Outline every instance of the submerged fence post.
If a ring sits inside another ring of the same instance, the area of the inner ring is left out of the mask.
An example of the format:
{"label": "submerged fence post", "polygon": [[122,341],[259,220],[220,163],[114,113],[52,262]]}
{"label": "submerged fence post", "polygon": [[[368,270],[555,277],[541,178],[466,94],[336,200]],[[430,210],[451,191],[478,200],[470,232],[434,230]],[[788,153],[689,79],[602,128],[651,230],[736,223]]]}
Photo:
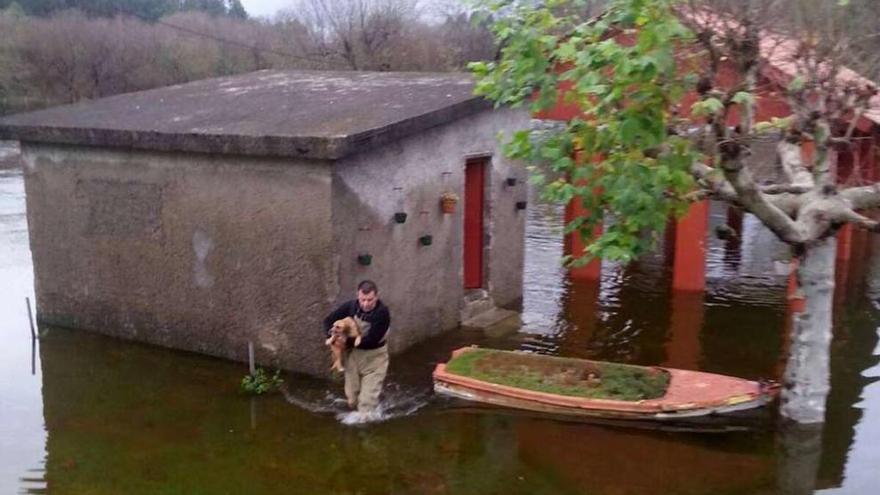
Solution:
{"label": "submerged fence post", "polygon": [[248,350],[249,366],[249,370],[251,375],[255,375],[255,371],[254,352],[253,342],[248,340]]}
{"label": "submerged fence post", "polygon": [[31,332],[32,340],[36,340],[37,337],[35,329],[34,324],[31,308],[29,297],[26,297],[26,303]]}

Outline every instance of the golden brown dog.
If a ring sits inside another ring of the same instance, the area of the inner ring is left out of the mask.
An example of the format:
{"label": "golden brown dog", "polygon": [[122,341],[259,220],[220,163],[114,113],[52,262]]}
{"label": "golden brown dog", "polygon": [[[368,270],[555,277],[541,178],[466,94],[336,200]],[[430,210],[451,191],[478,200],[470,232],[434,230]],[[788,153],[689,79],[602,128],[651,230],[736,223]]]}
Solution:
{"label": "golden brown dog", "polygon": [[357,322],[352,317],[347,317],[336,321],[330,331],[330,336],[324,343],[331,348],[332,356],[332,364],[331,369],[343,372],[344,368],[342,362],[348,339],[353,338],[355,347],[360,344],[362,336],[360,328]]}

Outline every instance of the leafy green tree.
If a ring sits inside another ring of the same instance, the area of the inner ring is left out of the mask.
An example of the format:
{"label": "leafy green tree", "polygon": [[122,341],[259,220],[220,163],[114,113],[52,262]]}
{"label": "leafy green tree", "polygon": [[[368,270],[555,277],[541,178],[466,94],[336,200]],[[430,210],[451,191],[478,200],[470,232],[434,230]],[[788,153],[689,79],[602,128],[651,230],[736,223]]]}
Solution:
{"label": "leafy green tree", "polygon": [[[668,135],[667,130],[672,123],[671,105],[687,91],[687,81],[679,76],[674,50],[676,43],[688,43],[692,36],[671,13],[669,2],[618,2],[596,21],[583,21],[576,8],[569,12],[562,8],[578,2],[548,2],[549,7],[533,8],[529,2],[505,2],[506,11],[496,10],[495,34],[503,47],[501,61],[475,64],[471,66],[480,79],[476,90],[501,104],[528,105],[534,113],[554,107],[560,95],[560,81],[571,81],[575,87],[564,96],[579,105],[589,117],[573,119],[564,130],[535,140],[528,130],[518,131],[506,149],[512,156],[532,162],[533,181],[544,185],[544,195],[565,203],[577,197],[593,215],[576,219],[567,229],[592,233],[603,221],[603,210],[615,218],[589,246],[587,255],[627,262],[653,248],[655,237],[642,235],[646,232],[661,232],[670,216],[685,213],[695,183],[689,169],[698,156],[686,136]],[[636,43],[628,46],[611,36],[610,32],[623,24],[641,27]],[[575,152],[588,157],[601,157],[601,161],[576,161]]]}
{"label": "leafy green tree", "polygon": [[[802,423],[822,423],[828,387],[828,361],[834,276],[835,232],[847,223],[880,232],[880,224],[860,212],[880,206],[880,189],[875,184],[839,187],[832,169],[835,147],[856,147],[855,127],[864,112],[880,110],[875,86],[865,78],[852,77],[844,65],[861,63],[853,59],[847,24],[853,16],[848,2],[773,0],[610,0],[599,16],[584,15],[589,2],[574,0],[483,0],[481,9],[494,20],[492,29],[501,49],[498,60],[470,65],[478,78],[476,91],[501,105],[526,106],[533,112],[548,110],[561,98],[583,110],[583,115],[548,131],[518,131],[505,147],[508,155],[528,162],[534,181],[543,185],[544,196],[560,202],[579,201],[588,213],[567,225],[568,232],[578,232],[588,246],[575,263],[598,257],[627,262],[651,250],[670,216],[681,216],[695,199],[722,199],[753,214],[793,250],[798,259],[798,279],[807,307],[796,319],[782,405],[782,415]],[[782,92],[792,112],[791,117],[761,122],[755,120],[759,71],[771,59],[790,70],[788,86]],[[752,154],[752,148],[769,139],[777,145],[769,164]],[[778,160],[780,170],[775,184],[757,181],[758,168],[772,169]],[[719,75],[723,66],[735,74],[733,83],[724,85]],[[812,142],[816,151],[811,159],[802,159],[803,143]],[[593,237],[598,225],[605,224],[601,235]]]}

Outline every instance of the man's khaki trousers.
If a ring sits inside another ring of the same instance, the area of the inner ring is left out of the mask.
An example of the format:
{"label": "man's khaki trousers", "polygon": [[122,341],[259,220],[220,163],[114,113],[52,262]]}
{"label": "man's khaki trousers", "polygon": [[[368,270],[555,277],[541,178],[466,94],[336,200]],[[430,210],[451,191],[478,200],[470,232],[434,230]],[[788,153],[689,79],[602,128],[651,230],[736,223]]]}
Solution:
{"label": "man's khaki trousers", "polygon": [[353,407],[357,406],[358,412],[371,412],[379,405],[379,398],[387,371],[389,361],[387,344],[377,349],[364,350],[355,348],[349,352],[344,363],[345,371],[345,394],[349,404]]}

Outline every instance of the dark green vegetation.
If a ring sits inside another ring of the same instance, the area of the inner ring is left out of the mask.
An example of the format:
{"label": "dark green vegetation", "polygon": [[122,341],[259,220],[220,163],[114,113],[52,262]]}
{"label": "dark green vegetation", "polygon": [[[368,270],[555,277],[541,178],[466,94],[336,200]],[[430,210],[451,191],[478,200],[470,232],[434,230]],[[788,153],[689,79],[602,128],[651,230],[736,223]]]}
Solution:
{"label": "dark green vegetation", "polygon": [[535,391],[577,397],[634,401],[662,397],[668,387],[669,377],[665,371],[607,362],[593,362],[548,356],[487,349],[475,349],[459,355],[448,363],[447,370],[455,374],[493,383]]}
{"label": "dark green vegetation", "polygon": [[275,390],[283,384],[283,380],[280,376],[280,370],[276,370],[275,374],[269,375],[263,368],[257,368],[253,374],[249,374],[242,378],[241,384],[241,390],[246,393],[256,395],[261,395]]}
{"label": "dark green vegetation", "polygon": [[214,15],[225,15],[243,19],[247,18],[247,14],[239,0],[0,0],[0,8],[8,8],[14,5],[27,15],[47,16],[59,11],[70,9],[78,9],[89,15],[111,17],[118,15],[130,15],[149,20],[156,20],[164,16],[183,11],[199,11]]}

